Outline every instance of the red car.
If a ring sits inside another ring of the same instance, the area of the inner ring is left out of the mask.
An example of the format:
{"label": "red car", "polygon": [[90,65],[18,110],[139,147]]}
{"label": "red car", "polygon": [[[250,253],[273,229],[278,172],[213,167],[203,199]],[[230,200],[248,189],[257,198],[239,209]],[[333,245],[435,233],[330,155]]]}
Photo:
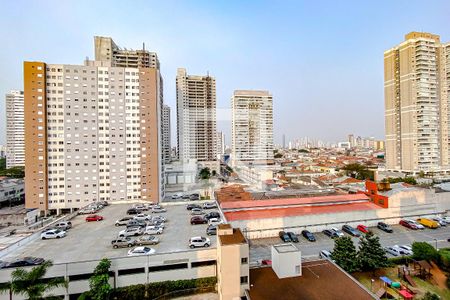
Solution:
{"label": "red car", "polygon": [[401,225],[408,228],[413,230],[417,230],[418,229],[416,225],[414,223],[410,222],[407,220],[402,220],[398,223]]}
{"label": "red car", "polygon": [[369,228],[367,226],[360,224],[356,226],[356,228],[363,233],[367,233],[369,232]]}
{"label": "red car", "polygon": [[86,217],[86,222],[96,221],[100,221],[104,219],[102,216],[98,215],[90,215]]}
{"label": "red car", "polygon": [[205,224],[209,221],[202,216],[193,216],[192,218],[191,216],[190,223],[192,225],[201,224]]}

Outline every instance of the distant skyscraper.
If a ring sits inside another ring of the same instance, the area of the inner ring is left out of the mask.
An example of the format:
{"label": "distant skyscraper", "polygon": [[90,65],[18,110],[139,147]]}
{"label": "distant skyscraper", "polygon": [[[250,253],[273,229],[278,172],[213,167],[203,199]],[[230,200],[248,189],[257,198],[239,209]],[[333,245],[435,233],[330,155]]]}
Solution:
{"label": "distant skyscraper", "polygon": [[24,95],[23,91],[11,91],[6,94],[6,134],[7,144],[6,167],[9,168],[19,166],[24,166],[25,162],[25,153],[24,130]]}
{"label": "distant skyscraper", "polygon": [[145,50],[145,47],[141,50],[122,49],[116,45],[111,37],[94,36],[95,56],[95,60],[98,61],[111,62],[111,67],[125,67],[138,68],[142,67],[159,69],[160,67],[159,61],[156,53]]}
{"label": "distant skyscraper", "polygon": [[180,159],[196,159],[201,162],[217,161],[216,122],[216,83],[214,78],[208,75],[204,76],[188,75],[185,69],[179,68],[177,72],[176,84],[177,94],[177,132],[178,154]]}
{"label": "distant skyscraper", "polygon": [[411,172],[449,170],[449,121],[450,61],[450,43],[442,44],[438,35],[418,32],[411,32],[405,36],[405,41],[384,53],[385,118],[386,126],[386,168],[400,170]]}
{"label": "distant skyscraper", "polygon": [[171,133],[170,135],[171,130],[170,107],[166,105],[163,105],[162,113],[163,119],[163,129],[162,133],[163,149],[163,154],[164,162],[169,162],[171,157]]}
{"label": "distant skyscraper", "polygon": [[155,68],[132,68],[110,67],[108,62],[86,62],[85,66],[77,65],[49,64],[41,62],[24,62],[25,135],[25,168],[26,208],[38,208],[43,211],[81,208],[94,201],[103,200],[113,201],[142,200],[158,202],[164,195],[161,142],[160,143],[161,110],[159,70]]}
{"label": "distant skyscraper", "polygon": [[219,159],[223,159],[223,155],[225,154],[225,136],[223,132],[217,132],[217,154]]}
{"label": "distant skyscraper", "polygon": [[273,160],[273,152],[274,148],[273,139],[273,102],[272,95],[267,91],[242,90],[238,90],[234,92],[231,100],[232,104],[232,158],[234,162],[243,161],[269,161]]}
{"label": "distant skyscraper", "polygon": [[284,133],[282,136],[282,148],[285,149],[286,147],[286,137]]}

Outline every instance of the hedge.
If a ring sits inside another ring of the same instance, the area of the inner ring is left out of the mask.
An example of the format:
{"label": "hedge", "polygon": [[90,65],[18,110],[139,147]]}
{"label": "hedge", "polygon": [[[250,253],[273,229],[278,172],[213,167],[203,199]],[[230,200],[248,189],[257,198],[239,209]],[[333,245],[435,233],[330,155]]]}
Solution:
{"label": "hedge", "polygon": [[202,289],[206,290],[209,288],[213,289],[215,286],[217,281],[216,277],[209,277],[205,278],[186,280],[168,281],[149,283],[147,286],[147,296],[145,295],[146,291],[146,285],[144,284],[133,285],[116,289],[113,291],[111,299],[125,299],[129,300],[154,299],[161,296],[172,292],[186,290],[192,290],[194,294],[197,289]]}
{"label": "hedge", "polygon": [[398,257],[388,258],[388,261],[393,265],[403,265],[408,263],[406,262],[411,262],[413,260],[412,257],[413,256],[400,256],[402,257]]}

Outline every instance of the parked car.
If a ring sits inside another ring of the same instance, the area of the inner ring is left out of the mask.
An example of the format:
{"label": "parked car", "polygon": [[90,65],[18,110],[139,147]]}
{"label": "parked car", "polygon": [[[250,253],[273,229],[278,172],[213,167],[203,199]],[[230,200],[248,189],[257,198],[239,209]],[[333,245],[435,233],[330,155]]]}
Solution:
{"label": "parked car", "polygon": [[409,245],[399,245],[401,246],[397,246],[404,251],[405,255],[413,255],[412,247]]}
{"label": "parked car", "polygon": [[433,229],[439,228],[440,226],[438,222],[427,218],[418,218],[417,221],[420,224],[426,227]]}
{"label": "parked car", "polygon": [[327,259],[331,259],[332,255],[330,251],[326,250],[321,250],[319,254],[320,257],[323,258]]}
{"label": "parked car", "polygon": [[385,251],[388,253],[394,256],[399,256],[403,255],[401,251],[398,247],[398,246],[396,247],[387,247],[386,246]]}
{"label": "parked car", "polygon": [[212,244],[211,243],[209,238],[198,236],[200,237],[194,237],[190,238],[189,243],[189,247],[191,248],[204,247],[208,247]]}
{"label": "parked car", "polygon": [[191,210],[195,208],[201,209],[202,207],[200,205],[196,204],[189,204],[186,206],[187,210]]}
{"label": "parked car", "polygon": [[115,226],[126,226],[130,220],[133,220],[133,217],[125,217],[120,219],[115,222]]}
{"label": "parked car", "polygon": [[140,213],[142,214],[138,214],[133,217],[135,220],[142,221],[148,221],[152,219],[153,218],[149,215],[145,214]]}
{"label": "parked car", "polygon": [[191,200],[200,200],[200,195],[198,194],[191,194],[189,198]]}
{"label": "parked car", "polygon": [[342,227],[342,231],[346,232],[347,233],[352,236],[359,237],[360,235],[360,234],[356,229],[349,225],[343,225]]}
{"label": "parked car", "polygon": [[149,226],[153,226],[163,229],[165,229],[165,224],[164,222],[152,221],[148,223],[147,226],[147,227]]}
{"label": "parked car", "polygon": [[163,233],[163,228],[154,226],[147,226],[145,229],[144,234],[149,235],[151,235],[158,234],[158,235]]}
{"label": "parked car", "polygon": [[431,219],[435,221],[442,227],[447,226],[448,223],[446,221],[439,217],[434,217]]}
{"label": "parked car", "polygon": [[139,227],[131,227],[124,230],[120,231],[118,236],[120,237],[124,237],[135,236],[142,235],[143,233],[143,229]]}
{"label": "parked car", "polygon": [[416,221],[412,220],[407,220],[410,222],[414,224],[419,229],[425,229],[425,226],[424,226]]}
{"label": "parked car", "polygon": [[191,215],[203,215],[204,213],[202,209],[200,208],[193,208],[191,211]]}
{"label": "parked car", "polygon": [[146,236],[148,235],[140,237],[136,240],[136,244],[140,246],[145,245],[154,245],[158,244],[160,240],[157,237],[153,236]]}
{"label": "parked car", "polygon": [[368,227],[362,224],[360,224],[356,227],[360,232],[365,233],[369,233],[369,231],[370,231]]}
{"label": "parked car", "polygon": [[92,208],[86,208],[78,210],[78,214],[93,214],[97,212],[97,210]]}
{"label": "parked car", "polygon": [[393,229],[387,224],[383,222],[378,222],[377,227],[378,228],[381,230],[382,230],[388,233],[392,233],[393,231]]}
{"label": "parked car", "polygon": [[442,216],[441,218],[446,222],[450,224],[450,216]]}
{"label": "parked car", "polygon": [[335,227],[332,227],[331,230],[335,232],[338,236],[339,237],[343,237],[344,235],[344,233],[340,230]]}
{"label": "parked car", "polygon": [[61,221],[63,222],[59,222],[55,224],[54,223],[54,228],[59,229],[65,231],[66,231],[72,228],[72,223],[69,221]]}
{"label": "parked car", "polygon": [[127,214],[130,215],[135,215],[141,213],[141,211],[137,209],[133,208],[131,208],[127,210]]}
{"label": "parked car", "polygon": [[62,238],[66,236],[66,232],[62,230],[58,229],[53,229],[51,230],[46,231],[42,233],[41,234],[41,239],[45,240],[46,239],[52,239],[56,238],[57,239]]}
{"label": "parked car", "polygon": [[217,204],[214,202],[208,202],[203,204],[203,209],[208,209],[217,208]]}
{"label": "parked car", "polygon": [[162,216],[153,216],[151,219],[151,221],[156,222],[167,222],[167,218]]}
{"label": "parked car", "polygon": [[146,222],[144,221],[133,219],[132,219],[128,221],[126,225],[127,228],[136,227],[141,227],[143,228],[147,226]]}
{"label": "parked car", "polygon": [[129,250],[127,255],[130,256],[134,256],[149,255],[153,254],[156,252],[155,249],[148,247],[144,246],[140,246],[133,249]]}
{"label": "parked car", "polygon": [[221,219],[219,218],[212,218],[208,220],[208,225],[212,225],[217,226],[219,224],[223,223]]}
{"label": "parked car", "polygon": [[96,221],[100,221],[104,220],[103,216],[97,215],[90,215],[85,218],[86,222]]}
{"label": "parked car", "polygon": [[136,242],[129,237],[119,237],[111,241],[112,247],[116,249],[119,248],[126,247],[130,247],[135,246]]}
{"label": "parked car", "polygon": [[109,203],[107,201],[103,200],[102,200],[98,202],[104,206],[109,206]]}
{"label": "parked car", "polygon": [[314,234],[307,230],[303,230],[301,233],[307,240],[311,242],[315,242],[316,240],[316,239],[314,235]]}
{"label": "parked car", "polygon": [[190,223],[191,225],[204,224],[206,224],[208,222],[208,218],[207,220],[204,216],[193,216],[192,218],[191,216]]}
{"label": "parked car", "polygon": [[221,218],[220,213],[216,211],[211,212],[207,213],[204,217],[208,220],[212,218]]}
{"label": "parked car", "polygon": [[184,194],[184,196],[183,194],[181,198],[184,199],[190,199],[190,195],[188,194]]}
{"label": "parked car", "polygon": [[30,266],[34,266],[42,264],[45,260],[43,258],[31,257],[25,257],[14,260],[13,262],[2,262],[0,269],[7,268],[14,268]]}
{"label": "parked car", "polygon": [[178,199],[182,198],[183,194],[181,193],[176,193],[172,195],[171,198],[174,199]]}
{"label": "parked car", "polygon": [[145,205],[141,204],[136,204],[131,207],[133,208],[140,211],[148,210],[148,209]]}
{"label": "parked car", "polygon": [[163,213],[167,212],[165,208],[161,207],[153,207],[151,211],[153,212],[151,213]]}
{"label": "parked car", "polygon": [[213,225],[209,225],[206,230],[206,234],[209,235],[216,235],[217,233],[217,226]]}
{"label": "parked car", "polygon": [[326,229],[322,231],[322,233],[331,238],[338,238],[339,236],[335,231],[328,229]]}
{"label": "parked car", "polygon": [[296,234],[292,232],[286,232],[289,237],[290,238],[292,242],[297,243],[299,242],[298,238]]}
{"label": "parked car", "polygon": [[280,231],[279,234],[280,239],[284,242],[290,242],[292,241],[289,235],[284,231]]}
{"label": "parked car", "polygon": [[414,222],[410,222],[410,220],[409,220],[404,219],[400,220],[399,224],[403,226],[413,230],[417,230],[418,228]]}

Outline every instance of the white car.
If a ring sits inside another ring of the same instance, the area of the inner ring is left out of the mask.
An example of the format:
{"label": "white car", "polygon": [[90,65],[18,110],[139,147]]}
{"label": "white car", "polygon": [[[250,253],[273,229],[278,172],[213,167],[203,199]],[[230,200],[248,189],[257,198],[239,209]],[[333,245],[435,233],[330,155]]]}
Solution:
{"label": "white car", "polygon": [[166,211],[167,210],[161,207],[156,207],[156,206],[152,208],[152,213],[165,213]]}
{"label": "white car", "polygon": [[394,256],[399,256],[403,255],[403,251],[396,245],[391,247],[387,247],[386,246],[385,251],[388,253]]}
{"label": "white car", "polygon": [[155,226],[147,226],[145,230],[144,234],[150,235],[157,234],[162,234],[163,232],[163,228]]}
{"label": "white car", "polygon": [[331,255],[333,255],[329,252],[331,251],[325,250],[321,250],[319,254],[320,257],[323,258],[327,259],[331,259]]}
{"label": "white car", "polygon": [[184,195],[181,193],[177,193],[173,195],[170,197],[173,199],[179,199]]}
{"label": "white car", "polygon": [[135,236],[142,235],[143,233],[143,229],[139,227],[130,227],[124,230],[120,231],[118,236],[120,237],[124,237]]}
{"label": "white car", "polygon": [[202,209],[198,208],[193,208],[191,211],[191,215],[203,215],[204,213]]}
{"label": "white car", "polygon": [[146,227],[152,226],[163,229],[164,231],[165,227],[165,223],[164,222],[150,221],[149,224],[148,222]]}
{"label": "white car", "polygon": [[217,218],[212,218],[208,220],[208,225],[216,226],[223,223],[221,219]]}
{"label": "white car", "polygon": [[125,226],[127,225],[129,221],[133,219],[133,217],[129,216],[131,217],[125,217],[120,219],[115,222],[115,226]]}
{"label": "white car", "polygon": [[434,217],[431,219],[439,223],[440,226],[445,226],[449,223],[447,222],[442,218],[440,217]]}
{"label": "white car", "polygon": [[208,247],[212,244],[211,243],[209,238],[198,236],[200,237],[192,237],[189,242],[189,246],[190,248],[203,247]]}
{"label": "white car", "polygon": [[162,216],[153,216],[151,220],[151,221],[156,222],[167,222],[167,218]]}
{"label": "white car", "polygon": [[148,221],[152,219],[153,218],[149,215],[145,214],[138,214],[133,217],[133,218],[139,221]]}
{"label": "white car", "polygon": [[450,223],[450,216],[443,216],[441,217],[445,222]]}
{"label": "white car", "polygon": [[335,232],[339,237],[343,237],[344,235],[344,233],[340,230],[334,227],[332,227],[331,230]]}
{"label": "white car", "polygon": [[46,239],[55,239],[62,238],[66,236],[66,232],[62,230],[58,229],[52,229],[41,233],[41,239],[45,240]]}
{"label": "white car", "polygon": [[413,254],[412,247],[408,245],[400,245],[399,247],[405,254],[406,255],[411,255]]}
{"label": "white car", "polygon": [[203,209],[208,209],[217,208],[217,206],[215,202],[208,202],[203,204]]}
{"label": "white car", "polygon": [[128,256],[134,256],[149,255],[153,254],[156,252],[155,249],[149,247],[143,246],[139,246],[141,247],[137,247],[128,251]]}
{"label": "white car", "polygon": [[145,205],[140,204],[136,204],[132,206],[134,208],[138,210],[145,210],[147,209]]}
{"label": "white car", "polygon": [[86,209],[82,209],[78,211],[78,214],[93,214],[97,212],[98,211],[92,208],[84,208]]}

